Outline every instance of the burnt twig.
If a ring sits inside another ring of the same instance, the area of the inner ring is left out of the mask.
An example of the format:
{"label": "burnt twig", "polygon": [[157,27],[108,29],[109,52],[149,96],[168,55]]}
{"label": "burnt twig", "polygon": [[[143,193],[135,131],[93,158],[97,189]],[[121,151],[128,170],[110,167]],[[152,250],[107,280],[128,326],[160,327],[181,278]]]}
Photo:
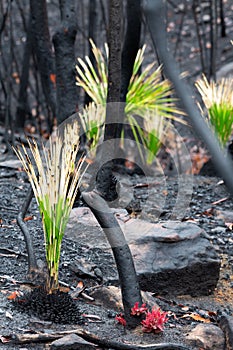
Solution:
{"label": "burnt twig", "polygon": [[57,333],[39,333],[33,334],[29,333],[23,334],[15,334],[11,337],[13,342],[17,344],[24,344],[34,342],[38,343],[39,342],[50,342],[57,339],[70,334],[75,334],[88,341],[98,345],[98,346],[103,347],[119,350],[188,350],[188,347],[182,345],[170,343],[162,343],[146,345],[128,344],[115,341],[104,338],[101,338],[96,335],[85,330],[80,328],[72,330],[70,330]]}
{"label": "burnt twig", "polygon": [[25,222],[24,223],[24,218],[31,202],[33,195],[33,191],[31,187],[30,187],[25,200],[21,209],[18,214],[17,218],[17,222],[24,236],[28,257],[29,273],[38,269],[37,263],[35,257],[33,246],[32,238]]}

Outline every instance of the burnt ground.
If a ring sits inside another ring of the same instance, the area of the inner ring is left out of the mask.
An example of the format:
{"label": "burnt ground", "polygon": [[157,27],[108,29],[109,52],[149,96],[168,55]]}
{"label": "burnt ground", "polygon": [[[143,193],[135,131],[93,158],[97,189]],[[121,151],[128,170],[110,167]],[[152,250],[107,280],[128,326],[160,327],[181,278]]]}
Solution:
{"label": "burnt ground", "polygon": [[[229,315],[233,315],[233,254],[232,223],[233,203],[226,188],[219,178],[195,176],[193,180],[193,190],[188,209],[183,219],[194,222],[205,229],[221,260],[222,264],[219,282],[215,291],[212,295],[195,298],[188,296],[170,297],[152,295],[152,299],[163,309],[170,313],[169,320],[163,333],[155,335],[149,334],[143,334],[138,330],[133,332],[124,330],[121,325],[117,325],[114,316],[119,312],[119,308],[105,303],[105,296],[101,301],[101,294],[91,302],[81,296],[75,301],[81,314],[90,314],[100,317],[97,319],[84,318],[84,322],[81,326],[98,335],[117,340],[144,343],[171,342],[185,345],[185,335],[200,322],[211,322],[216,325],[218,316],[222,311]],[[0,278],[0,335],[6,336],[14,333],[21,334],[25,332],[42,331],[48,332],[76,328],[77,323],[67,325],[46,321],[31,314],[19,311],[8,297],[15,291],[24,291],[30,289],[27,277],[27,254],[23,236],[16,222],[17,213],[23,202],[28,184],[24,173],[16,169],[0,168],[0,182],[1,186],[0,201],[1,219]],[[107,281],[115,267],[112,256],[108,250],[103,250],[93,247],[89,247],[87,232],[83,231],[80,237],[64,237],[62,246],[60,276],[61,284],[71,291],[81,282],[86,286],[85,293],[90,296],[94,290]],[[140,215],[140,206],[144,206],[141,215],[145,220],[156,221],[158,214],[153,212],[148,198],[148,183],[154,187],[154,195],[165,196],[165,203],[160,213],[160,219],[168,220],[174,207],[177,195],[178,184],[176,177],[168,177],[165,182],[161,182],[161,178],[135,175],[127,178],[134,193],[134,199],[131,203],[131,209],[136,208],[136,215]],[[37,259],[44,260],[43,234],[37,206],[34,199],[27,214],[27,224],[34,241],[35,250]],[[46,349],[46,345],[40,344],[28,344],[24,345],[1,344],[1,349]],[[189,349],[198,350],[199,349],[189,345]],[[99,272],[96,276],[93,272],[97,268]],[[198,320],[192,316],[197,313]]]}
{"label": "burnt ground", "polygon": [[[233,315],[233,255],[232,218],[233,203],[228,191],[218,177],[203,177],[198,175],[194,177],[194,185],[191,199],[183,219],[193,221],[205,229],[221,260],[221,272],[218,286],[212,295],[196,298],[188,296],[183,296],[171,298],[153,296],[155,302],[165,310],[171,312],[165,331],[159,335],[143,334],[139,331],[132,332],[124,330],[122,326],[117,325],[114,318],[116,311],[110,306],[103,307],[99,300],[89,301],[85,298],[81,297],[76,301],[81,313],[99,316],[99,320],[95,320],[86,318],[83,327],[100,336],[125,341],[145,343],[168,342],[185,343],[185,335],[200,322],[205,322],[205,318],[216,324],[217,313],[224,311],[229,315]],[[78,324],[70,325],[63,325],[44,321],[34,316],[18,311],[7,297],[15,290],[26,290],[31,287],[27,282],[27,254],[23,236],[16,222],[17,213],[23,202],[28,186],[24,173],[9,167],[0,167],[0,217],[1,221],[0,234],[1,243],[0,252],[0,336],[7,336],[13,333],[31,332],[40,330],[48,332],[76,328]],[[194,24],[189,2],[175,0],[168,3],[168,30],[170,47],[178,63],[180,70],[188,72],[189,80],[191,85],[201,74],[199,50]],[[87,244],[80,244],[79,240],[65,236],[63,242],[61,258],[60,280],[70,289],[75,288],[80,280],[84,283],[86,295],[91,295],[92,289],[100,285],[100,280],[93,277],[81,275],[73,270],[73,263],[80,260],[89,266],[96,266],[100,271],[104,279],[110,274],[114,264],[111,254],[107,251],[103,253],[94,247],[89,248],[87,239]],[[132,188],[137,183],[160,183],[156,191],[158,196],[164,195],[165,199],[164,205],[160,213],[162,220],[168,220],[174,206],[177,190],[177,178],[169,173],[165,183],[154,176],[150,178],[135,176],[130,178]],[[225,1],[227,36],[218,40],[216,65],[218,70],[223,65],[232,61],[233,55],[233,49],[230,41],[233,37],[232,13],[233,9],[230,1]],[[37,207],[34,199],[27,214],[27,225],[33,237],[36,255],[37,259],[44,261],[43,235]],[[146,186],[134,190],[133,214],[144,202],[143,219],[152,221],[156,219],[147,199],[147,193]],[[14,345],[0,343],[0,349],[47,349],[47,345],[39,344]],[[181,133],[185,138],[188,134],[188,149],[194,145],[200,145],[200,141],[190,133],[190,129],[182,129]],[[196,310],[201,316],[199,320],[195,319],[190,315]],[[202,17],[208,9],[206,2],[202,2],[203,10]],[[184,2],[188,7],[183,16]],[[209,40],[207,36],[205,46],[209,47]],[[150,43],[147,51],[152,54]],[[205,17],[205,22],[208,27],[208,17]],[[204,29],[205,34],[209,36],[209,31]],[[201,157],[201,152],[196,155]],[[147,36],[146,41],[150,42]]]}

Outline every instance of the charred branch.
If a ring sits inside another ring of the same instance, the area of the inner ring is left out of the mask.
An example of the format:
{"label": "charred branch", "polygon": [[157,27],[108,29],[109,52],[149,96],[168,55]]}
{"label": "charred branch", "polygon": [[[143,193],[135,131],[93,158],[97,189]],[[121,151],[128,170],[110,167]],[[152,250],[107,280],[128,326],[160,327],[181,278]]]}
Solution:
{"label": "charred branch", "polygon": [[168,343],[161,343],[146,345],[128,344],[100,337],[81,328],[61,332],[53,333],[39,333],[33,334],[29,333],[23,334],[15,334],[11,336],[12,342],[16,344],[21,344],[45,342],[50,342],[70,334],[75,334],[88,341],[101,347],[105,348],[109,348],[119,350],[188,350],[189,348],[178,344]]}

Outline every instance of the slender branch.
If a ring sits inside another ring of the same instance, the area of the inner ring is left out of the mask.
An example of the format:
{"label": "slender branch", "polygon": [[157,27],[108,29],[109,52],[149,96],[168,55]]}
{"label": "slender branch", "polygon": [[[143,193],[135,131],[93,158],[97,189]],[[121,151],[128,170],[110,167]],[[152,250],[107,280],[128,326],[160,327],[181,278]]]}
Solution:
{"label": "slender branch", "polygon": [[38,269],[38,268],[35,257],[33,245],[32,238],[25,222],[24,223],[24,218],[31,202],[33,195],[33,191],[31,187],[29,188],[26,198],[21,209],[18,214],[17,218],[17,222],[24,236],[25,241],[26,245],[26,249],[28,254],[28,265],[29,273],[30,273]]}
{"label": "slender branch", "polygon": [[163,64],[166,76],[168,77],[173,84],[176,92],[188,116],[189,116],[196,131],[206,144],[212,157],[213,163],[225,182],[230,192],[233,194],[233,180],[232,176],[233,170],[233,166],[232,161],[228,155],[223,153],[215,136],[201,115],[199,110],[192,99],[192,92],[189,86],[180,79],[177,67],[174,61],[171,57],[166,46],[166,30],[164,22],[165,14],[163,0],[147,0],[144,10],[146,15],[153,43],[157,48]]}
{"label": "slender branch", "polygon": [[177,344],[169,343],[161,343],[146,345],[129,344],[107,339],[108,338],[101,338],[98,336],[83,329],[79,328],[77,329],[71,330],[55,333],[41,333],[33,334],[29,333],[23,334],[13,334],[11,338],[12,338],[13,343],[18,344],[22,344],[44,342],[50,342],[57,339],[70,334],[75,334],[88,341],[98,345],[101,347],[114,349],[119,350],[189,350],[189,348],[185,346]]}

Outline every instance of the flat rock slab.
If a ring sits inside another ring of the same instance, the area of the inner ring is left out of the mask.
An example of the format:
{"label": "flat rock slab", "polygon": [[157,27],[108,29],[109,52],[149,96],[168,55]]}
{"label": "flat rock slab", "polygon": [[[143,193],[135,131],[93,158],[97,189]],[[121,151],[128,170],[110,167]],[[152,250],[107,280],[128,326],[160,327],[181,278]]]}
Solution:
{"label": "flat rock slab", "polygon": [[[209,295],[216,287],[219,277],[220,265],[220,261],[214,249],[203,230],[195,224],[187,222],[175,222],[171,221],[159,223],[151,223],[143,220],[130,218],[124,210],[117,212],[115,208],[115,214],[128,242],[133,256],[138,277],[141,289],[161,295],[184,295],[188,294],[194,296]],[[111,249],[101,229],[93,215],[88,208],[74,208],[67,230],[66,235],[78,240],[80,244],[83,244],[103,249]],[[119,284],[117,273],[114,279],[113,277],[108,281],[112,284]]]}

